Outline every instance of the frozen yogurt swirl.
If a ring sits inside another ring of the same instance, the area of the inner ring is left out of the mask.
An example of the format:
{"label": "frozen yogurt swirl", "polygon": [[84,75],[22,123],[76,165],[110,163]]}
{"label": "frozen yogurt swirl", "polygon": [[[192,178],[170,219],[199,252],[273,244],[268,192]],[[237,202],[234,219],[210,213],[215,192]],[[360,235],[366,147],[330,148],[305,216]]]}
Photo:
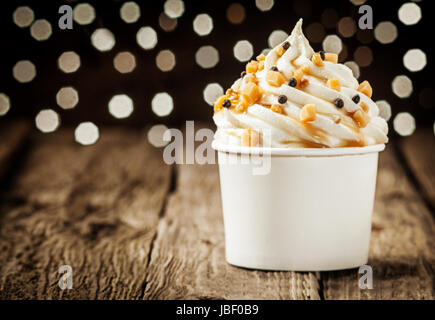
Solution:
{"label": "frozen yogurt swirl", "polygon": [[261,146],[263,141],[262,136],[267,131],[271,147],[358,147],[386,143],[388,130],[387,122],[379,116],[379,109],[371,98],[372,90],[367,80],[359,84],[348,67],[338,63],[336,55],[322,52],[315,53],[303,33],[301,19],[297,23],[288,39],[270,51],[265,58],[261,55],[247,65],[246,70],[225,94],[216,101],[213,119],[217,127],[214,139],[221,144],[248,146]]}

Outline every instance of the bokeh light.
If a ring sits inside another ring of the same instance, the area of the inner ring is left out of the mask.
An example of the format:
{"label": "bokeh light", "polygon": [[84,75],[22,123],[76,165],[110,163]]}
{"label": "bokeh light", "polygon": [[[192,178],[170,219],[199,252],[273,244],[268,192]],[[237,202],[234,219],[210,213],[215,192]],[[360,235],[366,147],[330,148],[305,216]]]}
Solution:
{"label": "bokeh light", "polygon": [[388,44],[393,42],[398,37],[398,33],[397,28],[392,22],[388,21],[383,21],[385,22],[380,22],[376,27],[374,31],[374,35],[377,40],[381,43],[384,44]]}
{"label": "bokeh light", "polygon": [[305,33],[309,41],[315,43],[321,43],[325,36],[325,29],[323,25],[317,22],[315,22],[308,25],[305,30]]}
{"label": "bokeh light", "polygon": [[172,18],[179,18],[183,14],[185,9],[184,4],[184,2],[180,0],[167,0],[164,5],[164,11],[166,14],[168,16]]}
{"label": "bokeh light", "polygon": [[40,111],[37,115],[35,119],[35,124],[38,129],[42,132],[46,133],[53,132],[58,128],[60,124],[60,120],[59,116],[54,110],[50,109],[45,109]]}
{"label": "bokeh light", "polygon": [[336,35],[328,35],[324,40],[322,44],[323,50],[326,52],[334,53],[339,54],[342,50],[343,47],[341,39]]}
{"label": "bokeh light", "polygon": [[96,16],[95,11],[95,9],[90,4],[86,3],[83,3],[76,5],[73,11],[73,18],[75,22],[81,25],[87,25],[93,22]]}
{"label": "bokeh light", "polygon": [[226,16],[229,22],[233,24],[240,24],[245,20],[246,14],[244,6],[239,3],[233,3],[228,7],[226,12]]}
{"label": "bokeh light", "polygon": [[198,14],[195,18],[193,22],[193,28],[196,33],[201,36],[204,36],[210,34],[213,29],[213,21],[211,17],[207,14]]}
{"label": "bokeh light", "polygon": [[170,141],[164,141],[163,138],[164,134],[168,129],[165,125],[161,124],[158,124],[151,127],[147,134],[147,137],[150,144],[156,147],[162,147],[166,146],[169,142]]}
{"label": "bokeh light", "polygon": [[109,112],[111,115],[118,119],[121,119],[126,118],[130,116],[134,109],[133,102],[131,98],[124,94],[120,94],[112,97],[108,104]]}
{"label": "bokeh light", "polygon": [[9,111],[10,107],[10,101],[9,97],[5,94],[4,93],[0,93],[0,116],[2,116],[6,114]]}
{"label": "bokeh light", "polygon": [[350,17],[345,17],[341,19],[340,18],[338,25],[338,31],[340,35],[347,38],[351,37],[355,34],[356,30],[356,25],[354,20]]}
{"label": "bokeh light", "polygon": [[422,17],[422,13],[420,7],[416,4],[411,2],[403,4],[400,8],[399,7],[398,14],[399,20],[406,25],[413,25],[419,22]]}
{"label": "bokeh light", "polygon": [[91,38],[92,45],[98,50],[103,52],[108,51],[109,51],[114,47],[115,43],[115,38],[112,32],[109,30],[105,28],[99,28],[92,33]]}
{"label": "bokeh light", "polygon": [[399,135],[404,136],[409,136],[413,134],[416,128],[416,125],[414,117],[409,113],[407,112],[400,112],[402,113],[398,113],[394,119],[393,123],[394,129]]}
{"label": "bokeh light", "polygon": [[357,80],[360,76],[360,69],[357,63],[353,61],[348,61],[343,64],[345,65],[352,70],[353,75]]}
{"label": "bokeh light", "polygon": [[218,97],[222,96],[224,92],[222,86],[217,83],[211,83],[207,85],[203,91],[203,97],[206,102],[210,105],[213,106]]}
{"label": "bokeh light", "polygon": [[176,58],[173,52],[169,50],[161,50],[156,57],[156,64],[158,68],[162,71],[166,72],[172,70],[175,66],[176,62]]}
{"label": "bokeh light", "polygon": [[121,52],[116,55],[113,62],[115,69],[121,73],[129,73],[133,71],[135,69],[136,65],[136,60],[135,56],[131,53],[127,51],[123,52]]}
{"label": "bokeh light", "polygon": [[236,59],[242,62],[248,61],[253,55],[253,47],[251,43],[247,40],[242,40],[237,42],[233,49],[234,57],[235,55]]}
{"label": "bokeh light", "polygon": [[358,65],[362,67],[366,67],[370,65],[373,61],[373,54],[371,49],[367,46],[360,46],[355,50],[354,54],[354,58]]}
{"label": "bokeh light", "polygon": [[62,53],[60,57],[58,59],[58,65],[59,69],[66,73],[71,73],[77,71],[81,64],[80,57],[78,54],[72,51],[68,51],[63,53]]}
{"label": "bokeh light", "polygon": [[176,28],[177,24],[177,19],[175,18],[171,18],[168,16],[163,12],[162,12],[159,17],[159,25],[164,31],[168,32],[172,31]]}
{"label": "bokeh light", "polygon": [[410,71],[414,72],[422,70],[426,65],[427,64],[427,60],[426,55],[422,50],[418,49],[411,49],[406,52],[406,53],[403,58],[403,63],[406,68]]}
{"label": "bokeh light", "polygon": [[156,94],[153,98],[151,103],[152,105],[152,109],[155,114],[160,117],[163,117],[169,115],[172,111],[174,106],[172,97],[167,93],[165,92],[161,92]]}
{"label": "bokeh light", "polygon": [[18,82],[25,83],[32,81],[35,78],[36,74],[36,69],[34,65],[31,61],[27,60],[23,60],[18,62],[17,62],[13,68],[13,76]]}
{"label": "bokeh light", "polygon": [[79,96],[77,90],[70,86],[66,87],[64,87],[59,90],[56,95],[56,101],[59,106],[64,109],[71,109],[75,107],[79,101]]}
{"label": "bokeh light", "polygon": [[376,101],[379,111],[379,116],[383,118],[387,121],[391,118],[392,113],[391,106],[386,100],[378,100],[380,101]]}
{"label": "bokeh light", "polygon": [[336,28],[338,20],[339,19],[338,14],[335,9],[329,8],[324,10],[321,16],[321,22],[325,27],[330,29],[332,28]]}
{"label": "bokeh light", "polygon": [[97,126],[93,123],[91,122],[83,122],[78,125],[75,130],[74,137],[75,135],[75,141],[83,145],[91,145],[95,143],[99,138],[99,130]]}
{"label": "bokeh light", "polygon": [[365,3],[367,0],[350,0],[350,2],[356,6],[359,6]]}
{"label": "bokeh light", "polygon": [[269,47],[273,48],[280,44],[280,43],[284,42],[285,39],[287,39],[288,35],[285,31],[281,30],[275,30],[269,35],[268,39],[268,43]]}
{"label": "bokeh light", "polygon": [[30,32],[32,37],[36,40],[41,41],[47,40],[50,37],[52,33],[52,29],[51,25],[47,20],[43,19],[39,19],[34,22],[30,28]]}
{"label": "bokeh light", "polygon": [[122,20],[127,23],[135,23],[139,19],[141,14],[140,7],[135,2],[131,1],[127,2],[125,2],[120,9],[120,15]]}
{"label": "bokeh light", "polygon": [[136,40],[137,42],[143,49],[148,50],[152,49],[156,46],[157,42],[157,34],[154,29],[148,26],[140,28],[136,35]]}
{"label": "bokeh light", "polygon": [[16,9],[13,14],[13,20],[16,25],[22,28],[27,27],[31,25],[34,19],[34,13],[32,9],[30,7],[26,6],[21,6],[17,8]]}
{"label": "bokeh light", "polygon": [[399,97],[402,98],[406,98],[410,96],[413,91],[413,87],[412,82],[407,76],[403,75],[400,75],[395,77],[392,83],[392,89],[395,94]]}
{"label": "bokeh light", "polygon": [[255,0],[255,3],[257,8],[262,11],[267,11],[271,10],[274,4],[274,0]]}
{"label": "bokeh light", "polygon": [[206,69],[215,67],[219,61],[219,54],[217,50],[214,47],[210,46],[204,46],[200,48],[196,52],[195,56],[195,60],[199,66]]}

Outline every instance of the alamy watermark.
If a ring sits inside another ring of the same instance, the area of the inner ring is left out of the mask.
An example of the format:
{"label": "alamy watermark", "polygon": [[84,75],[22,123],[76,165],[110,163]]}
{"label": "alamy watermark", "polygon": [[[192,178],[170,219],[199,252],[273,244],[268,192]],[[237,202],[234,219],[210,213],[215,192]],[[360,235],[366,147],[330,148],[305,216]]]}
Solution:
{"label": "alamy watermark", "polygon": [[[164,148],[163,155],[164,162],[169,165],[176,164],[192,164],[196,163],[201,165],[208,164],[216,164],[216,153],[212,146],[212,142],[214,138],[214,131],[207,128],[202,128],[195,132],[194,121],[186,121],[186,127],[185,134],[179,129],[172,128],[165,131],[163,135],[163,141],[170,143]],[[241,150],[241,149],[230,152],[223,151],[218,154],[219,165],[237,165],[239,164],[252,166],[252,175],[266,175],[270,173],[271,169],[271,135],[270,130],[261,130],[262,146]]]}
{"label": "alamy watermark", "polygon": [[368,289],[373,289],[373,271],[371,266],[367,265],[364,265],[359,268],[358,273],[363,275],[359,278],[358,285],[361,290]]}
{"label": "alamy watermark", "polygon": [[73,274],[72,267],[69,265],[62,265],[61,267],[60,265],[58,272],[61,276],[58,283],[60,289],[64,290],[67,289],[72,289],[73,287]]}

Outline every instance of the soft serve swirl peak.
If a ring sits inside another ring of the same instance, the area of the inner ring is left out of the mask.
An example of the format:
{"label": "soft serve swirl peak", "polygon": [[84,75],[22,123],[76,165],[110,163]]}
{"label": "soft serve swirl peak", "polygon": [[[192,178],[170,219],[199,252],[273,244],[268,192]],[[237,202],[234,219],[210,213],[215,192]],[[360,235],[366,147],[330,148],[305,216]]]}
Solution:
{"label": "soft serve swirl peak", "polygon": [[267,56],[261,55],[248,63],[240,78],[215,102],[213,118],[217,126],[215,137],[216,143],[244,146],[262,146],[262,133],[267,131],[271,138],[271,147],[358,147],[388,142],[388,127],[386,121],[380,117],[378,107],[371,99],[372,89],[367,80],[359,84],[348,67],[338,63],[336,54],[320,52],[315,53],[303,33],[300,19],[289,37],[282,43],[270,51]]}

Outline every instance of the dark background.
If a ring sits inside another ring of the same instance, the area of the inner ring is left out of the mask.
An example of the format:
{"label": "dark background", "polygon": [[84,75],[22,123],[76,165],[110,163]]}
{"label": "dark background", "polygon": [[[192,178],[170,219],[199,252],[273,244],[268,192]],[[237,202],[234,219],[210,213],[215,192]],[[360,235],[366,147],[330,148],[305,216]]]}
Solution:
{"label": "dark background", "polygon": [[[246,64],[236,60],[233,54],[233,47],[238,40],[247,39],[254,45],[254,56],[268,47],[267,40],[272,31],[280,29],[290,32],[299,17],[304,17],[304,28],[314,22],[320,22],[324,9],[333,8],[340,18],[349,16],[359,20],[358,8],[349,1],[292,1],[276,0],[272,10],[263,13],[257,8],[254,1],[185,1],[185,12],[178,20],[178,24],[174,31],[166,32],[159,27],[158,18],[163,10],[164,1],[137,1],[141,9],[141,16],[136,23],[127,24],[120,18],[119,9],[125,1],[87,1],[96,9],[96,19],[89,25],[74,24],[74,30],[59,30],[58,25],[58,7],[65,3],[74,6],[83,1],[0,1],[0,91],[9,96],[12,105],[8,113],[0,118],[0,124],[15,118],[27,118],[33,121],[39,110],[49,108],[59,113],[62,125],[75,125],[84,121],[93,121],[96,125],[119,124],[133,126],[142,126],[152,123],[161,123],[171,126],[184,124],[184,120],[198,120],[211,121],[212,109],[203,99],[203,90],[208,83],[217,82],[226,90],[238,76]],[[416,25],[406,26],[398,18],[398,9],[405,1],[378,1],[370,0],[365,3],[372,6],[374,14],[374,28],[380,21],[391,21],[397,26],[399,36],[393,43],[384,45],[374,39],[367,44],[361,43],[356,36],[341,39],[347,48],[347,58],[340,57],[341,62],[354,60],[353,53],[358,46],[367,45],[373,50],[373,62],[369,67],[360,67],[361,75],[358,81],[369,80],[374,89],[373,100],[387,100],[392,106],[393,115],[389,121],[392,134],[392,121],[398,112],[407,111],[416,118],[417,126],[433,125],[435,117],[435,96],[433,88],[433,24],[429,12],[429,0],[416,3],[422,8],[423,18]],[[20,5],[27,5],[33,9],[36,19],[47,19],[52,25],[53,33],[47,41],[37,41],[30,36],[30,28],[19,28],[12,20],[13,11]],[[125,93],[132,98],[134,103],[134,111],[127,119],[115,119],[108,111],[107,105],[112,95]],[[90,37],[95,28],[106,27],[115,35],[116,43],[113,49],[107,52],[100,52],[91,45]],[[21,84],[12,77],[12,67],[18,60],[30,60],[36,65],[37,75],[32,82]],[[212,69],[202,69],[195,61],[195,53],[202,45],[213,45],[219,52],[220,62]],[[155,93],[167,91],[174,99],[174,110],[167,117],[158,117],[151,109],[151,101]],[[403,56],[410,48],[419,48],[425,52],[428,62],[425,68],[418,72],[410,72],[403,66]],[[63,110],[56,103],[56,93],[62,86],[73,86],[79,92],[79,102],[74,109]],[[72,50],[79,54],[81,59],[81,66],[75,73],[65,74],[57,68],[57,59],[62,53]],[[121,51],[129,51],[135,55],[137,66],[133,72],[121,75],[113,66],[113,58]],[[143,50],[136,42],[136,33],[142,26],[150,26],[158,33],[158,44],[153,50]],[[412,79],[414,91],[409,98],[401,99],[392,92],[391,83],[394,77],[403,74]],[[198,13],[208,13],[213,19],[214,28],[209,35],[201,37],[194,32],[192,22]],[[168,48],[176,55],[176,67],[168,72],[162,72],[156,67],[155,58],[158,52]],[[226,17],[226,9],[233,2],[240,2],[246,10],[246,19],[239,25],[231,24]],[[326,28],[326,34],[338,34],[337,28]],[[373,30],[363,31],[366,38],[372,37]],[[311,43],[315,50],[321,50],[321,43]]]}

